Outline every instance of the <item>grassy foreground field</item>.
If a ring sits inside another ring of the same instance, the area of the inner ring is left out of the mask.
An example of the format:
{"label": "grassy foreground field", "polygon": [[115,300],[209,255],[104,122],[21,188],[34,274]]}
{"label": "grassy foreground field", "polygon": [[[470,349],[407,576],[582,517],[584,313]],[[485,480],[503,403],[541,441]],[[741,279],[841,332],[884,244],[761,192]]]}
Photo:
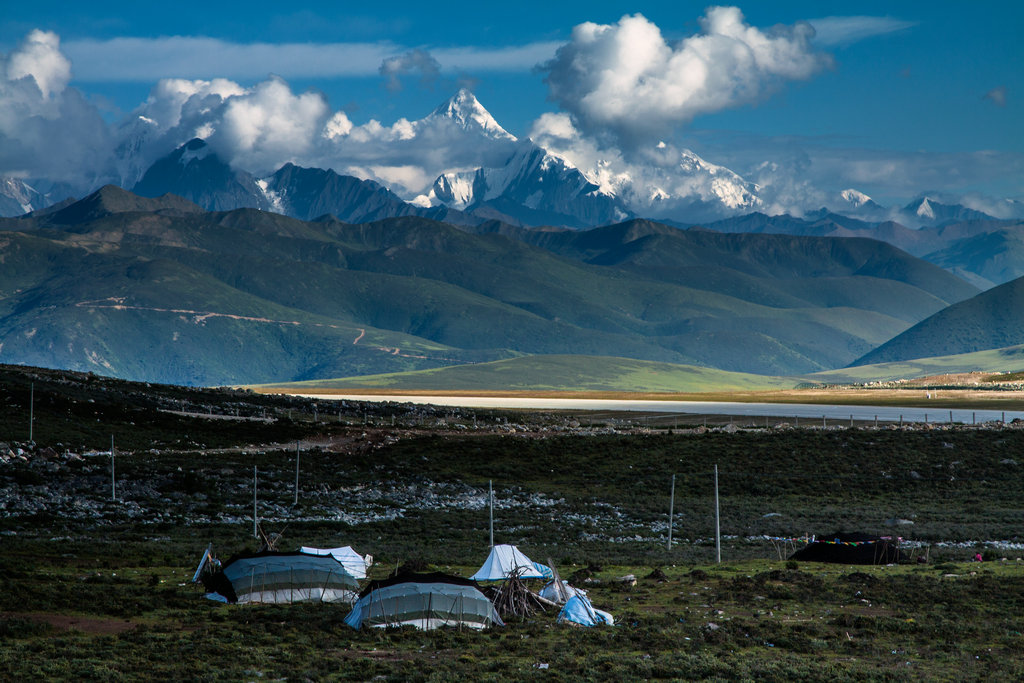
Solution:
{"label": "grassy foreground field", "polygon": [[[112,561],[105,554],[110,544],[74,544],[57,558],[34,544],[19,544],[1,560],[5,577],[0,624],[0,676],[8,680],[264,680],[627,680],[650,679],[695,680],[1020,680],[1024,673],[1024,578],[1019,564],[954,565],[862,568],[752,561],[710,566],[667,567],[654,579],[648,566],[607,566],[591,574],[602,583],[586,585],[594,604],[615,614],[617,626],[584,630],[556,624],[553,613],[541,614],[485,632],[350,629],[341,622],[348,610],[340,605],[222,606],[201,599],[198,590],[184,583],[187,571],[148,553]],[[614,580],[629,571],[639,576],[637,587],[627,588]],[[442,565],[444,569],[466,574],[476,567]],[[58,608],[63,617],[55,617],[53,601],[72,603]]]}
{"label": "grassy foreground field", "polygon": [[[383,403],[332,402],[245,393],[137,385],[90,376],[0,368],[0,550],[0,679],[393,680],[629,680],[633,679],[892,680],[1021,679],[1024,671],[1024,525],[1024,430],[1020,426],[817,429],[710,429],[681,423],[659,429],[620,428],[567,415],[445,409]],[[188,580],[208,543],[222,557],[257,545],[252,537],[252,467],[259,469],[259,513],[264,531],[280,535],[279,547],[351,545],[376,557],[376,576],[413,559],[464,576],[477,568],[487,554],[486,486],[494,481],[496,541],[516,543],[535,560],[550,561],[618,620],[615,627],[583,631],[557,625],[550,613],[487,632],[353,631],[341,623],[348,609],[340,605],[225,606],[206,601]],[[858,567],[785,562],[790,545],[769,538],[856,531],[903,536],[928,563],[894,567]],[[719,466],[724,563],[714,564],[713,466]],[[675,474],[674,548],[666,549],[670,475]],[[109,436],[117,442],[117,500],[110,500]],[[25,441],[31,380],[34,384],[35,444]],[[301,448],[300,497],[294,505],[295,441]],[[628,572],[640,579],[632,589],[614,580]],[[966,562],[978,551],[990,561]]]}

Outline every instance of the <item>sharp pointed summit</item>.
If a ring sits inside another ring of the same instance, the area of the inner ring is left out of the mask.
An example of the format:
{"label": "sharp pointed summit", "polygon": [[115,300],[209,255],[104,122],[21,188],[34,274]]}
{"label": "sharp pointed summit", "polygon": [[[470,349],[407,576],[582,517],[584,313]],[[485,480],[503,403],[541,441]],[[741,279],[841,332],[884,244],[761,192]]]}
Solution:
{"label": "sharp pointed summit", "polygon": [[455,95],[435,109],[428,118],[446,118],[453,121],[465,130],[482,132],[488,137],[496,139],[516,140],[515,136],[506,131],[480,103],[470,90],[462,87]]}
{"label": "sharp pointed summit", "polygon": [[902,220],[910,225],[929,225],[936,226],[951,222],[977,220],[991,220],[993,217],[981,211],[969,208],[959,204],[949,204],[943,203],[928,195],[923,195],[903,208]]}

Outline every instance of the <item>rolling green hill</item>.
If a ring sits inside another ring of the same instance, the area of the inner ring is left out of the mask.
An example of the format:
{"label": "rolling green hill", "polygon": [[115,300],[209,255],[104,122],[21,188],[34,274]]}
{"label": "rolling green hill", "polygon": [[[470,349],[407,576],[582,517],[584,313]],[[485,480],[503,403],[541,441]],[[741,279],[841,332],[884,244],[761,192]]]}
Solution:
{"label": "rolling green hill", "polygon": [[106,188],[82,201],[49,214],[0,221],[0,360],[98,371],[138,379],[199,384],[250,383],[414,370],[539,354],[614,356],[770,375],[792,375],[843,366],[923,318],[977,292],[973,287],[940,269],[882,243],[869,240],[763,235],[716,235],[639,221],[583,232],[513,229],[497,224],[473,232],[414,216],[354,226],[327,217],[311,223],[252,209],[207,213],[178,198],[141,199],[116,188]]}
{"label": "rolling green hill", "polygon": [[1001,348],[1024,343],[1024,316],[1020,315],[1024,307],[1024,276],[986,291],[970,299],[954,304],[931,316],[851,364],[857,366],[938,356],[947,356]]}
{"label": "rolling green hill", "polygon": [[954,355],[914,359],[865,365],[820,372],[802,376],[806,381],[834,384],[859,383],[908,379],[955,373],[978,372],[1007,372],[1011,373],[1024,371],[1024,344],[1001,348]]}
{"label": "rolling green hill", "polygon": [[374,372],[387,365],[396,370],[437,365],[430,359],[489,360],[486,354],[460,353],[443,345],[399,333],[351,324],[249,295],[176,261],[102,254],[31,235],[0,233],[5,267],[0,272],[0,356],[21,363],[89,371],[130,379],[165,380],[186,384],[229,384],[242,375],[269,381],[365,371]]}
{"label": "rolling green hill", "polygon": [[621,358],[586,356],[551,355],[523,357],[477,364],[408,372],[288,383],[289,388],[300,391],[304,388],[321,390],[376,389],[459,391],[562,391],[669,392],[745,391],[794,388],[799,380],[730,372],[706,368]]}

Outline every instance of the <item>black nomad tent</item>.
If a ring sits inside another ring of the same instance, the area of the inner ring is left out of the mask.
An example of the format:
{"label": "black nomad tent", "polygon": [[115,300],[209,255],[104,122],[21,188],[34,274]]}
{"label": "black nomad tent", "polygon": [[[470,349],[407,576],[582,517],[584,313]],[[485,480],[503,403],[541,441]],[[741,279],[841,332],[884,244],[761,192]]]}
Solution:
{"label": "black nomad tent", "polygon": [[231,603],[287,603],[303,601],[336,602],[355,602],[358,582],[337,559],[330,555],[319,556],[298,552],[263,551],[253,554],[235,555],[220,568],[211,572],[198,571],[210,598]]}
{"label": "black nomad tent", "polygon": [[899,546],[899,538],[883,537],[853,533],[837,534],[817,537],[801,549],[792,554],[789,559],[804,561],[867,565],[890,564],[907,561]]}

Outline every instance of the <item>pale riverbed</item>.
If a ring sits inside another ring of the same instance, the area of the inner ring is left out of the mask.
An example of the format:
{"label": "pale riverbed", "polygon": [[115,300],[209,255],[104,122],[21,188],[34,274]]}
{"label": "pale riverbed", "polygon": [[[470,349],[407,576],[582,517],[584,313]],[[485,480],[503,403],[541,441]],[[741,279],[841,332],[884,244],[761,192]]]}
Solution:
{"label": "pale riverbed", "polygon": [[573,411],[613,411],[707,415],[732,415],[740,417],[791,417],[802,420],[837,420],[874,421],[893,423],[901,422],[962,423],[966,424],[1024,419],[1024,411],[933,409],[910,407],[772,403],[759,403],[695,401],[549,398],[391,395],[323,394],[294,394],[302,397],[329,400],[338,400],[411,403],[470,408],[560,410]]}

